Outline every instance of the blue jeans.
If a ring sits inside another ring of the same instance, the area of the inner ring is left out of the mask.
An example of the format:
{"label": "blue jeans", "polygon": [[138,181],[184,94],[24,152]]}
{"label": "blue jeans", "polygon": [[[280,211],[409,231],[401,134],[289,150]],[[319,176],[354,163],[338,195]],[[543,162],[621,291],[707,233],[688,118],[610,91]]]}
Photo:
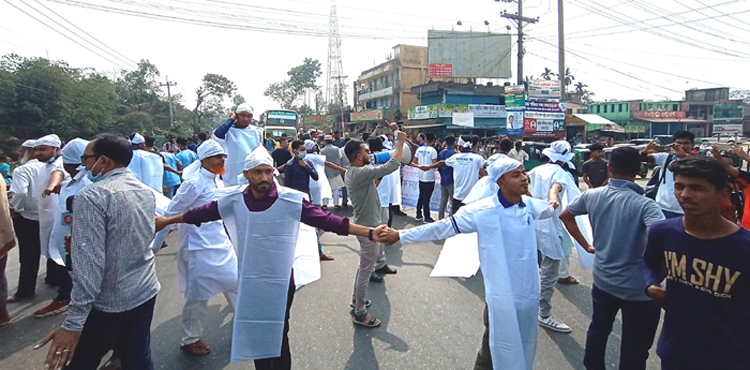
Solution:
{"label": "blue jeans", "polygon": [[97,370],[103,356],[111,349],[116,348],[117,354],[121,361],[123,370],[153,370],[150,347],[150,329],[156,296],[136,308],[127,311],[118,313],[109,313],[92,309],[86,321],[72,361],[63,369],[72,370]]}
{"label": "blue jeans", "polygon": [[676,218],[684,216],[681,214],[669,211],[663,210],[662,211],[666,219]]}
{"label": "blue jeans", "polygon": [[584,363],[587,370],[605,370],[605,355],[607,339],[612,330],[613,323],[618,311],[622,310],[622,333],[619,370],[645,370],[649,351],[653,343],[658,324],[660,319],[661,308],[655,301],[631,301],[623,300],[605,292],[593,285],[592,290],[593,313],[592,320],[588,330],[585,350]]}

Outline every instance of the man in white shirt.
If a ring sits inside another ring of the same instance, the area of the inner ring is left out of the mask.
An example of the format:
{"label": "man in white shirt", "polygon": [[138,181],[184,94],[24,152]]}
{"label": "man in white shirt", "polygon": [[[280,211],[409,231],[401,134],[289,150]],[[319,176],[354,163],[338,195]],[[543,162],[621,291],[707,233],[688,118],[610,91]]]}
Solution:
{"label": "man in white shirt", "polygon": [[458,141],[458,145],[460,152],[443,161],[438,162],[430,167],[437,168],[447,165],[453,168],[454,188],[454,193],[452,201],[451,215],[455,214],[459,208],[464,205],[463,201],[480,178],[487,175],[485,168],[488,164],[486,160],[473,151],[472,135],[461,135]]}
{"label": "man in white shirt", "polygon": [[419,146],[416,151],[412,166],[415,165],[421,169],[425,166],[430,168],[419,172],[419,195],[416,208],[416,221],[424,221],[427,223],[435,222],[430,213],[430,199],[434,190],[436,176],[435,175],[436,169],[432,165],[436,163],[438,155],[433,145],[436,137],[434,133],[428,133],[425,135],[420,133],[420,136],[424,135],[425,140],[423,145]]}
{"label": "man in white shirt", "polygon": [[522,163],[524,163],[529,160],[529,156],[523,149],[523,144],[521,140],[515,142],[515,146],[508,154],[509,157],[518,161]]}
{"label": "man in white shirt", "polygon": [[488,165],[491,166],[498,158],[505,157],[509,157],[509,153],[512,148],[512,141],[506,137],[505,137],[498,141],[498,146],[499,150],[488,158]]}
{"label": "man in white shirt", "polygon": [[649,143],[641,153],[642,160],[661,166],[659,179],[664,179],[659,185],[657,194],[655,199],[667,219],[682,216],[684,213],[677,200],[674,193],[674,176],[672,172],[667,169],[670,161],[687,158],[691,155],[694,144],[694,134],[687,131],[678,131],[672,135],[674,142],[668,146],[674,151],[671,153],[664,152],[660,153],[655,152],[658,146],[655,142]]}

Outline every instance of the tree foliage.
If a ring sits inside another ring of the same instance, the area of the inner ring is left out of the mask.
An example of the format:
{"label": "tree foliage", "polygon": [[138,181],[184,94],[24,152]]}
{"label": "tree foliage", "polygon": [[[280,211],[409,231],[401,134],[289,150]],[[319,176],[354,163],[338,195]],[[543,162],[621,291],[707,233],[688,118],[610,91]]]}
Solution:
{"label": "tree foliage", "polygon": [[[317,94],[321,88],[316,84],[317,80],[322,74],[320,62],[311,58],[305,58],[302,64],[291,69],[286,74],[290,77],[285,80],[270,84],[264,92],[264,95],[270,98],[278,103],[282,109],[291,109],[299,111],[312,112],[318,111],[318,107]],[[306,102],[302,101],[307,94],[315,96],[316,111],[313,111]]]}

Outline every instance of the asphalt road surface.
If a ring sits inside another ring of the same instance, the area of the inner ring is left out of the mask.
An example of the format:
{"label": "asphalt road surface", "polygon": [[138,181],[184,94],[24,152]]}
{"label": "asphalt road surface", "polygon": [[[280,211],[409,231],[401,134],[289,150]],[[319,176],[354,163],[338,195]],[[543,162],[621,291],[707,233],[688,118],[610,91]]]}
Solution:
{"label": "asphalt road surface", "polygon": [[[430,278],[429,274],[440,252],[442,242],[428,242],[403,246],[398,243],[386,248],[388,265],[398,269],[398,274],[386,276],[384,283],[371,283],[368,296],[373,302],[370,312],[383,321],[379,328],[369,329],[352,325],[349,305],[352,295],[354,277],[358,264],[358,244],[355,237],[342,237],[327,233],[321,237],[324,250],[334,255],[335,261],[322,263],[322,279],[297,291],[291,314],[290,338],[294,369],[344,369],[350,370],[401,369],[471,369],[481,343],[484,287],[480,275],[470,279]],[[156,369],[253,369],[252,362],[229,364],[232,313],[221,294],[210,301],[204,339],[212,348],[212,354],[199,358],[190,358],[178,349],[182,332],[179,319],[184,299],[179,291],[175,257],[177,238],[174,233],[167,239],[169,247],[160,251],[156,257],[157,271],[162,288],[158,296],[152,326],[151,348]],[[574,254],[570,272],[581,281],[581,285],[557,286],[553,299],[553,314],[573,328],[572,334],[560,334],[539,328],[538,347],[534,368],[555,370],[582,369],[586,332],[592,313],[590,293],[592,282],[591,272],[581,270]],[[39,319],[33,317],[34,311],[45,306],[55,295],[56,289],[45,285],[40,271],[36,298],[30,302],[9,304],[8,308],[15,320],[10,326],[0,329],[0,369],[42,369],[47,347],[37,351],[31,349],[47,332],[61,325],[65,314]],[[608,344],[607,357],[608,368],[617,369],[621,333],[619,316]],[[11,253],[7,271],[10,293],[15,292],[18,274],[18,256],[16,249]],[[406,208],[409,217],[396,217],[393,227],[401,229],[415,226],[413,209]],[[654,343],[647,369],[660,369]],[[336,213],[350,217],[351,207]]]}

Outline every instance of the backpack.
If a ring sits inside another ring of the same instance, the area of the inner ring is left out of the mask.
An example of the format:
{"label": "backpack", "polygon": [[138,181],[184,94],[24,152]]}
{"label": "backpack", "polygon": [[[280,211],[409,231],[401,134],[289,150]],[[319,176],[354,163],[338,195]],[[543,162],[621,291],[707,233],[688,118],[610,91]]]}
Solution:
{"label": "backpack", "polygon": [[664,166],[660,167],[658,172],[653,173],[651,178],[647,184],[646,190],[644,195],[649,198],[655,200],[660,185],[666,182],[666,174],[669,165],[673,159],[673,156],[668,156],[666,160]]}

